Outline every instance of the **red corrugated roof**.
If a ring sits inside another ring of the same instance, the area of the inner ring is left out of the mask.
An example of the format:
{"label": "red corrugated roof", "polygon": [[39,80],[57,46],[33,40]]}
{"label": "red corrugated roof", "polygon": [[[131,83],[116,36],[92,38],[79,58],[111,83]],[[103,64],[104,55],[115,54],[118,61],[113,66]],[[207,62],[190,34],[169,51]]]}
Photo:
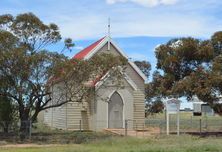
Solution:
{"label": "red corrugated roof", "polygon": [[91,51],[106,37],[104,37],[100,39],[87,47],[76,54],[73,58],[78,59],[82,59]]}

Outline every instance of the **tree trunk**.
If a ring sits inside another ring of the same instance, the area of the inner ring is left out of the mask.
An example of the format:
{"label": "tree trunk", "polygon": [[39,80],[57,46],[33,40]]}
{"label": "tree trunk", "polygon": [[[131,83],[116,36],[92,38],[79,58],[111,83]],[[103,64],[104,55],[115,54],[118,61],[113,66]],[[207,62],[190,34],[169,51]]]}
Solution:
{"label": "tree trunk", "polygon": [[215,112],[216,113],[221,116],[222,116],[222,104],[218,103],[214,105],[213,108]]}
{"label": "tree trunk", "polygon": [[29,120],[21,120],[20,125],[20,138],[22,141],[27,138],[29,137],[30,133],[30,126],[31,124]]}
{"label": "tree trunk", "polygon": [[24,109],[26,110],[20,111],[20,138],[22,141],[28,137],[30,133],[30,125],[31,125],[29,117],[29,109]]}
{"label": "tree trunk", "polygon": [[37,117],[40,111],[39,109],[36,109],[34,113],[31,118],[31,121],[35,123],[36,121],[37,123]]}
{"label": "tree trunk", "polygon": [[1,122],[0,124],[3,129],[4,133],[8,133],[9,127],[9,126],[8,122]]}
{"label": "tree trunk", "polygon": [[7,122],[5,122],[4,127],[4,133],[8,133],[9,129],[9,123]]}

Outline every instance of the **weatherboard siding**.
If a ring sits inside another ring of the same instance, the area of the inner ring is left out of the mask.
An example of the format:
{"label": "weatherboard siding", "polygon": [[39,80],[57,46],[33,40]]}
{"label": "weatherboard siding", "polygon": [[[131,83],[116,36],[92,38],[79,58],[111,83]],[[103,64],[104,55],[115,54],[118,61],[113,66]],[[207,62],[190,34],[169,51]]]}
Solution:
{"label": "weatherboard siding", "polygon": [[[141,91],[144,91],[144,81],[142,77],[134,70],[130,64],[127,64],[127,67],[125,71],[126,73],[133,81]],[[106,44],[97,52],[98,54],[105,53],[109,53],[114,55],[119,56],[121,55],[117,49],[111,44],[110,46],[110,50],[108,50],[108,44]]]}
{"label": "weatherboard siding", "polygon": [[[80,119],[81,121],[81,128],[87,130],[89,129],[89,112],[87,109],[89,109],[88,104],[89,103],[84,102],[82,103],[73,102],[67,103],[59,107],[53,108],[48,109],[44,111],[44,123],[53,128],[64,129],[80,129]],[[48,105],[52,105],[56,102],[60,95],[60,91],[62,86],[62,84],[57,84],[59,85],[54,85],[54,87],[50,89],[53,93],[52,97],[52,101],[48,103]],[[84,106],[85,108],[86,110],[84,110]],[[64,100],[66,99],[61,99]]]}
{"label": "weatherboard siding", "polygon": [[98,54],[104,53],[108,53],[116,56],[120,56],[121,55],[111,43],[110,46],[110,50],[108,50],[108,43],[107,43],[102,47],[101,48],[97,53]]}
{"label": "weatherboard siding", "polygon": [[88,103],[84,102],[85,103],[79,103],[73,102],[75,103],[68,103],[67,106],[67,129],[73,130],[72,129],[77,130],[81,129],[80,128],[85,130],[89,130],[89,108]]}
{"label": "weatherboard siding", "polygon": [[46,125],[51,126],[52,126],[52,109],[46,109],[48,110],[44,110],[44,120],[43,121]]}
{"label": "weatherboard siding", "polygon": [[145,102],[144,104],[145,97],[144,93],[139,90],[140,91],[134,91],[133,95],[134,97],[134,119],[136,122],[136,126],[134,123],[134,128],[139,129],[144,129],[144,125],[145,111]]}
{"label": "weatherboard siding", "polygon": [[138,74],[131,66],[132,65],[128,64],[126,70],[125,71],[127,75],[131,78],[136,85],[138,89],[139,90],[140,90],[143,95],[145,92],[145,88],[144,81]]}
{"label": "weatherboard siding", "polygon": [[[78,103],[74,102],[76,103],[68,103],[63,105],[63,106],[56,108],[52,108],[49,110],[45,110],[44,115],[44,122],[49,126],[55,128],[62,129],[75,130],[79,130],[80,128],[85,130],[89,130],[89,111],[84,110],[83,108],[83,104],[82,103]],[[87,110],[89,108],[87,103],[83,103],[85,104]],[[81,127],[80,124],[80,119],[81,121]]]}

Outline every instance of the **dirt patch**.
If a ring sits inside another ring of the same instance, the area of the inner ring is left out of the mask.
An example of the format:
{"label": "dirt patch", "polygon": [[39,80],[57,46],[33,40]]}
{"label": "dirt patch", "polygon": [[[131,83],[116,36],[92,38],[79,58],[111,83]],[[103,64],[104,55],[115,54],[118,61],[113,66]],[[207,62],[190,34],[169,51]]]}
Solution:
{"label": "dirt patch", "polygon": [[139,137],[151,137],[149,136],[160,134],[160,129],[156,127],[151,127],[153,128],[149,127],[151,128],[147,128],[143,130],[137,130],[127,129],[127,134],[125,129],[105,129],[106,132],[109,132],[113,134],[124,136],[126,134],[128,135],[126,136]]}
{"label": "dirt patch", "polygon": [[14,148],[12,147],[19,148],[34,147],[46,147],[59,146],[56,144],[50,144],[46,145],[34,144],[6,144],[8,145],[4,145],[0,146],[0,147],[5,148]]}
{"label": "dirt patch", "polygon": [[198,132],[185,132],[186,134],[195,135],[193,136],[207,137],[215,136],[216,137],[222,137],[222,132],[200,132],[202,133]]}

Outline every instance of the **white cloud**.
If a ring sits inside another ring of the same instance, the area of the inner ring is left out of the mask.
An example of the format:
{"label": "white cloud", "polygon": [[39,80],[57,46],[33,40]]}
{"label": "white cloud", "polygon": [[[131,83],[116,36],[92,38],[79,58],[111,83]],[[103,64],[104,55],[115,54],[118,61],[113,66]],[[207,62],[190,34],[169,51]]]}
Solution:
{"label": "white cloud", "polygon": [[[187,36],[204,37],[208,37],[214,33],[214,32],[222,29],[222,25],[220,21],[206,17],[199,16],[195,15],[191,16],[188,14],[175,14],[165,13],[152,15],[151,13],[149,14],[136,13],[127,15],[123,14],[116,15],[111,16],[111,33],[112,37],[120,37],[143,36],[167,36],[176,37]],[[74,40],[99,38],[107,34],[107,16],[102,14],[92,15],[94,14],[79,17],[79,16],[72,17],[64,16],[60,14],[53,19],[59,26],[61,30],[63,36],[73,38]],[[78,18],[78,21],[72,19],[74,18]]]}
{"label": "white cloud", "polygon": [[154,7],[160,5],[171,5],[176,4],[178,0],[107,0],[105,1],[109,4],[122,3],[127,2],[131,2],[147,7]]}
{"label": "white cloud", "polygon": [[147,62],[148,58],[145,54],[135,53],[129,53],[128,55],[130,59],[134,60],[135,61],[139,60],[138,61],[146,60]]}
{"label": "white cloud", "polygon": [[109,4],[114,4],[120,2],[127,2],[129,0],[107,0],[105,1]]}
{"label": "white cloud", "polygon": [[161,0],[160,3],[167,5],[172,5],[177,3],[179,1],[177,0]]}
{"label": "white cloud", "polygon": [[[208,37],[217,30],[221,30],[222,28],[221,14],[217,14],[222,6],[222,1],[214,0],[209,1],[203,0],[196,1],[188,0],[100,0],[104,2],[99,4],[99,0],[91,5],[84,5],[88,2],[92,2],[90,0],[78,1],[67,0],[67,4],[61,1],[49,5],[56,0],[40,0],[33,2],[25,0],[20,0],[22,5],[22,6],[13,3],[13,5],[0,5],[0,13],[10,13],[14,14],[23,13],[28,11],[34,13],[42,19],[46,23],[54,22],[59,26],[63,37],[71,37],[75,41],[85,39],[95,39],[107,35],[107,21],[108,17],[111,17],[111,33],[112,37],[147,36],[157,36],[178,37],[185,36]],[[105,2],[109,4],[124,3],[127,5],[107,5]],[[129,3],[138,4],[136,5],[128,5]],[[74,5],[76,9],[72,9]],[[148,7],[141,7],[142,5]],[[167,7],[166,5],[172,5]]]}
{"label": "white cloud", "polygon": [[220,21],[215,21],[211,23],[209,21],[207,17],[206,18],[202,18],[202,16],[194,16],[186,15],[161,14],[157,15],[157,13],[155,16],[149,15],[138,15],[137,19],[135,22],[135,18],[129,18],[125,17],[122,22],[113,23],[112,34],[115,36],[122,36],[120,35],[129,36],[142,36],[140,35],[149,36],[174,36],[172,37],[188,36],[207,37],[214,33],[216,31],[221,29],[222,25],[219,25]]}
{"label": "white cloud", "polygon": [[[74,39],[75,40],[97,38],[105,35],[107,30],[105,22],[104,23],[100,23],[103,21],[103,17],[102,17],[99,15],[93,15],[75,16],[76,17],[71,16],[61,15],[61,14],[54,17],[57,22],[56,22],[59,26],[61,30],[62,35],[66,37],[70,37]],[[74,18],[78,18],[78,21],[72,19]],[[102,32],[104,33],[101,33]]]}
{"label": "white cloud", "polygon": [[74,49],[79,50],[83,50],[85,48],[82,46],[75,46]]}

